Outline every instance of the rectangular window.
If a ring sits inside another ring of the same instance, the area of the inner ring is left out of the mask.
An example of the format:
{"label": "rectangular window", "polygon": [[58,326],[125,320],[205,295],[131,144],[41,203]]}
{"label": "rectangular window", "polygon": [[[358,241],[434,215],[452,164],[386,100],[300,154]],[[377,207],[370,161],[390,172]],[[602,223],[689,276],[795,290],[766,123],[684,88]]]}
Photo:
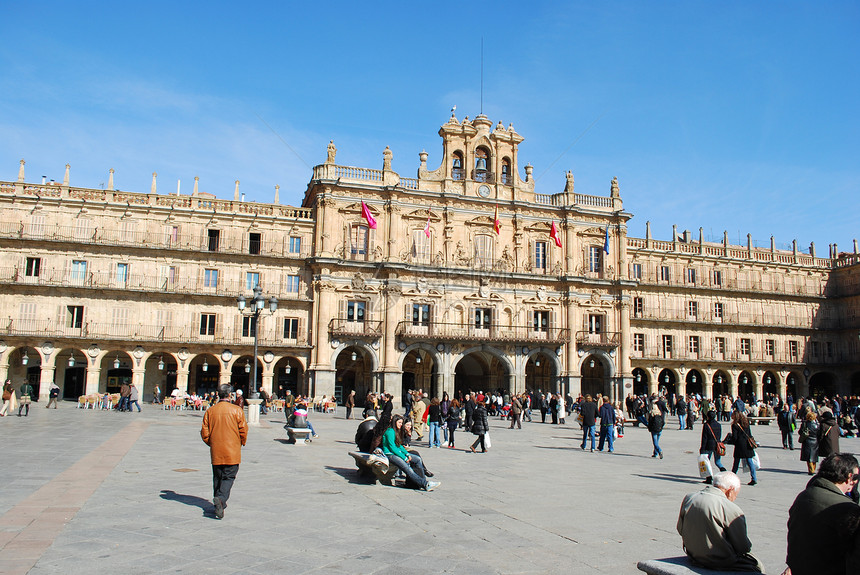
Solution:
{"label": "rectangular window", "polygon": [[365,316],[366,302],[362,301],[349,301],[347,304],[347,321],[352,322],[364,322]]}
{"label": "rectangular window", "polygon": [[588,254],[588,271],[594,273],[598,273],[602,271],[602,258],[603,246],[590,246]]}
{"label": "rectangular window", "polygon": [[535,311],[533,315],[533,328],[535,332],[548,332],[549,322],[549,311]]}
{"label": "rectangular window", "polygon": [[168,240],[168,245],[177,245],[179,242],[179,226],[170,226],[167,228]]}
{"label": "rectangular window", "polygon": [[673,339],[671,335],[662,335],[662,348],[664,357],[671,357],[673,344]]}
{"label": "rectangular window", "polygon": [[540,273],[545,272],[547,265],[547,242],[539,241],[534,243],[535,251],[535,269]]}
{"label": "rectangular window", "polygon": [[479,235],[475,237],[474,251],[475,265],[480,268],[486,268],[491,267],[493,263],[495,242],[492,236],[485,235]]}
{"label": "rectangular window", "polygon": [[300,287],[300,275],[288,275],[287,280],[286,291],[290,293],[299,293]]}
{"label": "rectangular window", "polygon": [[813,357],[818,357],[820,353],[820,349],[819,342],[815,341],[810,341],[809,345],[810,351],[810,355]]}
{"label": "rectangular window", "polygon": [[789,341],[789,354],[792,360],[797,361],[799,354],[799,346],[797,341]]}
{"label": "rectangular window", "polygon": [[167,270],[166,279],[169,286],[174,286],[178,279],[178,268],[175,266],[168,266]]}
{"label": "rectangular window", "polygon": [[250,291],[254,290],[256,287],[260,285],[260,272],[246,272],[246,289]]}
{"label": "rectangular window", "polygon": [[71,281],[75,283],[83,283],[86,281],[87,273],[87,262],[82,260],[72,260],[71,277]]}
{"label": "rectangular window", "polygon": [[740,351],[741,355],[749,356],[751,353],[751,340],[747,338],[740,338]]}
{"label": "rectangular window", "polygon": [[603,333],[602,324],[603,317],[604,316],[600,315],[593,314],[588,316],[588,324],[587,328],[589,334],[599,334]]}
{"label": "rectangular window", "polygon": [[289,253],[296,254],[300,254],[302,245],[302,237],[291,236],[289,239]]}
{"label": "rectangular window", "polygon": [[689,301],[687,306],[688,316],[694,319],[698,317],[698,302],[694,301]]}
{"label": "rectangular window", "polygon": [[116,270],[116,278],[117,284],[121,285],[125,285],[128,281],[129,271],[129,264],[125,263],[118,263]]}
{"label": "rectangular window", "polygon": [[633,311],[634,317],[640,318],[644,316],[644,297],[633,297]]}
{"label": "rectangular window", "polygon": [[670,270],[669,266],[660,266],[660,281],[669,282],[670,280]]}
{"label": "rectangular window", "polygon": [[84,306],[67,306],[67,319],[66,326],[70,328],[82,328],[83,322]]}
{"label": "rectangular window", "polygon": [[633,351],[635,352],[644,353],[645,347],[645,334],[639,333],[634,333],[633,336]]}
{"label": "rectangular window", "polygon": [[695,284],[696,282],[696,270],[693,268],[687,268],[685,274],[686,282],[689,283]]}
{"label": "rectangular window", "polygon": [[27,257],[25,265],[25,275],[28,277],[39,277],[40,273],[41,263],[41,258],[31,257]]}
{"label": "rectangular window", "polygon": [[299,322],[298,318],[285,318],[284,323],[283,337],[286,339],[294,340],[298,339],[298,332]]}
{"label": "rectangular window", "polygon": [[825,343],[826,347],[826,356],[831,359],[834,355],[834,346],[833,342],[829,341]]}
{"label": "rectangular window", "polygon": [[725,355],[725,351],[726,347],[725,338],[723,337],[717,337],[714,341],[714,352],[716,356],[721,357]]}
{"label": "rectangular window", "polygon": [[490,329],[492,322],[492,309],[488,308],[476,308],[475,311],[475,328],[482,329]]}
{"label": "rectangular window", "polygon": [[216,252],[219,250],[220,236],[220,230],[210,229],[207,230],[208,238],[208,251]]}
{"label": "rectangular window", "polygon": [[714,303],[714,319],[719,320],[723,319],[723,304],[719,302],[715,302],[717,303]]}
{"label": "rectangular window", "polygon": [[256,333],[256,317],[252,316],[243,316],[242,331],[242,337],[254,337]]}
{"label": "rectangular window", "polygon": [[430,318],[430,304],[413,304],[412,309],[412,326],[429,326]]}
{"label": "rectangular window", "polygon": [[690,354],[697,355],[699,352],[700,344],[700,340],[699,336],[689,336],[688,343],[688,349]]}
{"label": "rectangular window", "polygon": [[767,356],[772,358],[775,354],[775,341],[769,339],[765,341],[765,352]]}
{"label": "rectangular window", "polygon": [[115,308],[112,310],[111,325],[115,327],[126,327],[128,324],[129,312],[129,308],[124,307],[122,308]]}
{"label": "rectangular window", "polygon": [[249,233],[249,254],[256,255],[261,253],[261,233]]}
{"label": "rectangular window", "polygon": [[204,269],[204,287],[209,288],[216,288],[218,284],[218,269]]}
{"label": "rectangular window", "polygon": [[205,313],[201,314],[200,331],[200,335],[206,335],[211,336],[215,335],[216,321],[216,314]]}
{"label": "rectangular window", "polygon": [[351,227],[350,245],[351,259],[366,259],[368,251],[368,226],[356,225]]}
{"label": "rectangular window", "polygon": [[712,284],[715,286],[721,286],[722,284],[722,274],[720,270],[713,270],[712,273]]}
{"label": "rectangular window", "polygon": [[642,265],[638,263],[634,263],[632,269],[632,279],[641,279],[642,277]]}
{"label": "rectangular window", "polygon": [[431,238],[427,236],[422,229],[412,230],[412,255],[416,262],[422,263],[426,264],[430,262],[431,253]]}

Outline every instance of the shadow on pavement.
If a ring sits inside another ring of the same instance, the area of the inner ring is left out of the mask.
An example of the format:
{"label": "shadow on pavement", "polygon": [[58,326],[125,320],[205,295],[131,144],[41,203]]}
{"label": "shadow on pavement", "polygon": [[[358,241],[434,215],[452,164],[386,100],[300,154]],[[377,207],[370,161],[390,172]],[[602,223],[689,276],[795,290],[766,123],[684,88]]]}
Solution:
{"label": "shadow on pavement", "polygon": [[162,490],[160,494],[160,498],[170,501],[176,501],[186,505],[198,507],[202,510],[204,516],[214,517],[214,512],[212,503],[208,500],[197,496],[177,493],[171,490]]}
{"label": "shadow on pavement", "polygon": [[647,475],[643,474],[633,474],[636,476],[645,478],[676,482],[680,483],[697,484],[702,483],[702,479],[691,479],[690,476],[673,475],[673,474],[656,473],[656,474]]}
{"label": "shadow on pavement", "polygon": [[377,483],[375,477],[364,477],[360,476],[356,468],[345,468],[330,466],[325,466],[326,469],[335,473],[345,479],[352,484],[358,484],[369,485]]}
{"label": "shadow on pavement", "polygon": [[779,469],[773,468],[769,468],[766,466],[762,468],[762,471],[766,471],[769,473],[777,473],[793,475],[801,475],[808,474],[808,471],[799,469],[797,470]]}

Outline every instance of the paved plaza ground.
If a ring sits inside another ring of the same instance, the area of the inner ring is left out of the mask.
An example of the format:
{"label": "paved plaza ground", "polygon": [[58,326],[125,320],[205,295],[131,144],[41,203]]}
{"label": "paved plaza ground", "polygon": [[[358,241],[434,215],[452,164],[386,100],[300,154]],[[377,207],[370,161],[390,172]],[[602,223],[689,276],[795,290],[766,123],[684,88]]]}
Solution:
{"label": "paved plaza ground", "polygon": [[[457,450],[419,448],[429,467],[443,484],[431,493],[365,483],[359,479],[349,455],[357,422],[344,420],[343,413],[311,415],[320,437],[307,447],[284,444],[283,414],[263,415],[261,427],[252,428],[224,520],[213,519],[211,501],[211,470],[207,448],[199,438],[202,412],[164,412],[151,405],[134,414],[80,410],[65,402],[57,411],[35,403],[29,418],[0,418],[3,463],[0,496],[0,573],[42,575],[184,573],[246,574],[291,574],[582,573],[635,574],[637,560],[683,554],[675,525],[682,496],[702,487],[695,465],[701,430],[681,431],[671,421],[663,435],[664,460],[652,459],[649,433],[630,427],[613,454],[581,451],[579,425],[556,426],[525,422],[523,430],[509,430],[497,417],[491,420],[492,449],[486,454],[466,454],[472,434],[457,432]],[[772,575],[784,570],[787,509],[809,479],[797,451],[782,451],[775,426],[756,426],[762,462],[758,487],[743,486],[737,502],[746,513],[754,552]],[[858,439],[842,439],[842,451],[857,451]]]}

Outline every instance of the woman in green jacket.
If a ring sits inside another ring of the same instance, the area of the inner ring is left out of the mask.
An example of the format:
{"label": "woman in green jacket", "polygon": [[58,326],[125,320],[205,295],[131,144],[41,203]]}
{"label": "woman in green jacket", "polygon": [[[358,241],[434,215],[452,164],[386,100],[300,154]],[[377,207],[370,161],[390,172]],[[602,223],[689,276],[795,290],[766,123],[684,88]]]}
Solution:
{"label": "woman in green jacket", "polygon": [[402,445],[399,436],[405,419],[398,414],[392,420],[391,426],[384,432],[382,440],[382,450],[388,458],[390,464],[394,465],[406,475],[408,481],[427,491],[435,489],[440,483],[429,481],[424,474],[423,466],[420,456],[409,453]]}

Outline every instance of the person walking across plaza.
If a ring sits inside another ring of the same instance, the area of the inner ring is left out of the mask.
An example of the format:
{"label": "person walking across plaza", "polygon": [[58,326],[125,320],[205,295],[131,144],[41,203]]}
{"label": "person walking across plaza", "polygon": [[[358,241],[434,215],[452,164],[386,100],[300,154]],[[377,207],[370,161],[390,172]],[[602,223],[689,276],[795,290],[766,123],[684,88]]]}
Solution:
{"label": "person walking across plaza", "polygon": [[348,420],[353,419],[352,412],[355,406],[355,391],[351,390],[347,398],[345,403],[346,411],[346,419]]}
{"label": "person walking across plaza", "polygon": [[613,434],[616,421],[615,410],[608,397],[604,395],[603,401],[598,414],[600,421],[600,429],[598,451],[602,452],[606,441],[608,440],[608,453],[614,453],[614,438]]}
{"label": "person walking across plaza", "polygon": [[818,452],[819,457],[824,458],[840,451],[839,444],[839,427],[836,419],[830,408],[824,408],[819,415],[819,420],[820,426]]}
{"label": "person walking across plaza", "polygon": [[[725,472],[726,468],[722,465],[721,456],[725,454],[725,445],[720,443],[721,431],[721,426],[716,417],[716,411],[712,410],[706,413],[705,420],[702,427],[702,431],[700,447],[699,451],[700,455],[707,455],[709,459],[713,458],[714,464],[721,472]],[[704,483],[708,484],[712,484],[712,475],[705,478]]]}
{"label": "person walking across plaza", "polygon": [[132,406],[136,406],[139,414],[141,411],[141,407],[139,403],[139,392],[136,385],[130,385],[130,391],[128,400],[127,404],[129,413],[132,411]]}
{"label": "person walking across plaza", "polygon": [[652,458],[658,457],[663,460],[663,452],[659,444],[659,442],[665,423],[664,415],[659,406],[656,402],[652,404],[647,422],[648,431],[651,433],[653,446]]}
{"label": "person walking across plaza", "polygon": [[2,397],[3,403],[2,409],[0,409],[0,416],[5,417],[14,410],[15,404],[15,392],[10,379],[7,379],[3,387]]}
{"label": "person walking across plaza", "polygon": [[698,564],[710,569],[730,571],[763,572],[763,566],[760,561],[750,554],[752,544],[748,537],[746,520],[743,512],[735,502],[741,488],[740,479],[732,472],[722,472],[714,475],[713,484],[696,493],[688,494],[682,503],[676,528],[682,539],[683,547],[688,557]]}
{"label": "person walking across plaza", "polygon": [[18,411],[18,416],[22,417],[22,410],[24,410],[24,416],[28,416],[30,407],[31,400],[34,390],[29,381],[25,381],[19,388],[20,394],[19,398],[20,400]]}
{"label": "person walking across plaza", "polygon": [[455,447],[454,433],[460,424],[460,418],[461,412],[460,405],[457,399],[453,399],[450,403],[446,420],[448,435],[447,445],[449,449],[454,449]]}
{"label": "person walking across plaza", "polygon": [[520,398],[518,395],[514,395],[511,402],[510,413],[511,422],[510,429],[514,429],[515,425],[516,425],[518,429],[522,429],[522,424],[523,406]]}
{"label": "person walking across plaza", "polygon": [[49,401],[45,408],[49,408],[53,404],[55,409],[57,409],[57,404],[60,391],[59,387],[56,383],[52,382],[49,392]]}
{"label": "person walking across plaza", "polygon": [[675,411],[677,415],[679,423],[679,429],[682,430],[686,429],[686,422],[688,405],[684,396],[680,395],[675,405]]}
{"label": "person walking across plaza", "polygon": [[241,447],[245,445],[247,440],[248,427],[242,408],[228,401],[233,390],[229,384],[223,384],[218,387],[219,402],[205,411],[200,434],[203,440],[210,448],[210,455],[213,472],[213,502],[216,519],[222,519],[227,502],[241,462]]}
{"label": "person walking across plaza", "polygon": [[732,424],[726,443],[733,444],[733,461],[732,472],[737,473],[741,460],[744,460],[750,471],[751,476],[751,480],[748,485],[757,485],[756,463],[754,463],[756,444],[754,439],[751,434],[749,423],[747,417],[744,412],[736,410],[732,417]]}
{"label": "person walking across plaza", "polygon": [[782,443],[783,449],[794,450],[793,439],[793,433],[796,426],[796,419],[794,413],[792,412],[790,404],[786,402],[777,416],[777,421],[782,437]]}
{"label": "person walking across plaza", "polygon": [[819,457],[819,437],[820,425],[817,420],[817,414],[812,410],[808,410],[805,415],[804,420],[801,424],[799,431],[800,453],[800,460],[806,462],[809,475],[814,475]]}
{"label": "person walking across plaza", "polygon": [[582,419],[581,426],[582,424],[583,437],[580,449],[585,450],[587,441],[590,436],[591,442],[590,451],[593,452],[595,447],[595,433],[596,421],[598,414],[598,408],[596,402],[592,401],[591,395],[586,395],[585,400],[580,407],[580,416]]}
{"label": "person walking across plaza", "polygon": [[473,411],[471,433],[478,436],[474,443],[470,447],[470,452],[476,453],[476,447],[480,445],[482,454],[486,452],[485,436],[489,429],[489,424],[488,413],[484,403],[484,399],[482,395],[478,395],[475,410]]}
{"label": "person walking across plaza", "polygon": [[131,391],[131,386],[127,382],[123,382],[121,386],[120,391],[120,397],[118,407],[119,412],[131,411],[129,400],[130,395]]}

